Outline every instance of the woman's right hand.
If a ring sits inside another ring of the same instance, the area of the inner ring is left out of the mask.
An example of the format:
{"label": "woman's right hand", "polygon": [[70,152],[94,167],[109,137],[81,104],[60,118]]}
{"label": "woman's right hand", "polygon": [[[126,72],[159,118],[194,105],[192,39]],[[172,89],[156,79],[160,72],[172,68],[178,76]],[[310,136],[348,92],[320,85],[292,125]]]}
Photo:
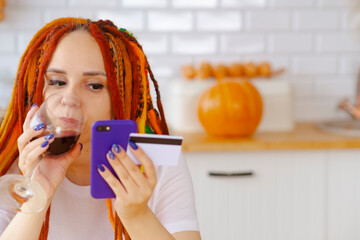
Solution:
{"label": "woman's right hand", "polygon": [[34,174],[33,179],[37,181],[43,188],[47,194],[49,200],[51,200],[58,186],[60,185],[64,178],[67,170],[71,163],[80,155],[81,149],[80,143],[78,144],[69,152],[64,155],[57,157],[42,157],[42,155],[48,148],[50,143],[54,142],[54,138],[49,139],[50,135],[43,136],[33,140],[31,139],[43,135],[44,128],[39,125],[30,128],[30,121],[38,108],[37,106],[33,106],[27,115],[23,127],[23,134],[18,139],[19,161],[18,165],[24,176],[30,177],[38,163],[40,165]]}

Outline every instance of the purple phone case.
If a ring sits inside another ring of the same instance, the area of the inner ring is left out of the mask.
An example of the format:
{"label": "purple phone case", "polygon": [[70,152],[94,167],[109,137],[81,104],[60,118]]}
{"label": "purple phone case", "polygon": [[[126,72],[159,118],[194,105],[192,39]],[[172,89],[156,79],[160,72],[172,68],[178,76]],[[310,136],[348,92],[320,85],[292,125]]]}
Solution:
{"label": "purple phone case", "polygon": [[[118,144],[126,151],[129,139],[129,133],[137,133],[137,125],[135,121],[131,120],[107,120],[105,121],[97,121],[93,124],[92,128],[91,145],[91,189],[91,196],[96,199],[109,198],[115,198],[115,194],[110,187],[101,176],[98,171],[97,166],[101,164],[105,165],[116,176],[108,161],[106,157],[108,151],[112,149],[112,144]],[[109,126],[112,128],[108,131],[98,131],[97,128],[99,126]]]}

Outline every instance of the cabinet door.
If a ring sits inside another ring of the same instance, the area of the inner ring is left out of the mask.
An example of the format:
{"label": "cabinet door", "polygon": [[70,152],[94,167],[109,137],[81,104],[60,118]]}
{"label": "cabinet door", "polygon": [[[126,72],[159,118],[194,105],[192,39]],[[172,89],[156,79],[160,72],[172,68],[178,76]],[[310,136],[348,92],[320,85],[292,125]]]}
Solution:
{"label": "cabinet door", "polygon": [[349,151],[329,151],[329,165],[328,204],[328,240],[340,240],[344,239],[349,240],[356,240],[360,239],[360,150],[355,150]]}
{"label": "cabinet door", "polygon": [[[206,240],[217,240],[221,239],[232,240],[313,240],[324,239],[324,219],[325,159],[325,153],[316,151],[306,152],[279,152],[270,151],[257,153],[253,152],[242,153],[238,152],[232,153],[227,152],[209,153],[189,153],[185,154],[194,183],[196,202],[202,237]],[[210,176],[209,173],[235,173],[253,171],[253,176],[234,176],[222,177]]]}

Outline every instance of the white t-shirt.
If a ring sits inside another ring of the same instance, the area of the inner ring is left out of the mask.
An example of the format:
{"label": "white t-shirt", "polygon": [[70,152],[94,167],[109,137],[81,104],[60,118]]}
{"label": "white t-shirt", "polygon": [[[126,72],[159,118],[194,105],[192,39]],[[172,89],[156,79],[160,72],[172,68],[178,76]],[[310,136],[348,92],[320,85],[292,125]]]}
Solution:
{"label": "white t-shirt", "polygon": [[[49,240],[93,240],[103,239],[108,240],[114,239],[114,233],[107,214],[106,200],[93,199],[90,195],[90,186],[80,186],[73,184],[66,177],[57,190],[52,201],[49,226]],[[199,231],[199,227],[196,214],[193,189],[190,175],[185,160],[181,156],[179,163],[176,167],[168,167],[161,166],[156,168],[157,178],[157,184],[151,197],[148,204],[151,209],[166,229],[171,233],[183,231]],[[9,223],[12,217],[10,214],[0,209],[0,233],[2,233]]]}

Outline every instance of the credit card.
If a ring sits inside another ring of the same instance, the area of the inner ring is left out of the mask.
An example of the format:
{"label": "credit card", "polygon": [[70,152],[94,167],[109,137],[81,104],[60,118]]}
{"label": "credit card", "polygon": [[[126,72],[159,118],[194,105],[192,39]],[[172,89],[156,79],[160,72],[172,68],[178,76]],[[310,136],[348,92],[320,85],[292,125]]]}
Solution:
{"label": "credit card", "polygon": [[[142,148],[143,150],[149,157],[153,162],[155,166],[177,166],[178,162],[181,152],[181,148],[183,137],[179,136],[158,135],[152,134],[147,134],[131,133],[129,139],[131,141],[135,142],[138,146]],[[127,148],[127,153],[132,160],[137,164],[141,164],[131,152],[129,144]]]}

